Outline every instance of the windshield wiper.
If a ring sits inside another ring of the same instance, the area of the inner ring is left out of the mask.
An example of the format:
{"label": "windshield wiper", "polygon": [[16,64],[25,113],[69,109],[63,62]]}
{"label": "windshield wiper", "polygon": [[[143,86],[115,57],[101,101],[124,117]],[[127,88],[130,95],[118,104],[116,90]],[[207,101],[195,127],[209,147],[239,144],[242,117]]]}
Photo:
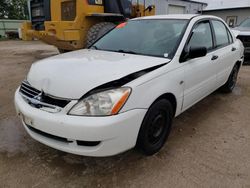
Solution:
{"label": "windshield wiper", "polygon": [[101,49],[96,46],[91,46],[90,49],[100,50],[109,51],[122,53],[133,54],[140,54],[138,53],[133,51],[127,50],[121,50],[123,49],[117,50],[113,50]]}
{"label": "windshield wiper", "polygon": [[135,52],[134,51],[124,50],[123,50],[117,50],[116,52],[124,53],[133,54],[139,54]]}

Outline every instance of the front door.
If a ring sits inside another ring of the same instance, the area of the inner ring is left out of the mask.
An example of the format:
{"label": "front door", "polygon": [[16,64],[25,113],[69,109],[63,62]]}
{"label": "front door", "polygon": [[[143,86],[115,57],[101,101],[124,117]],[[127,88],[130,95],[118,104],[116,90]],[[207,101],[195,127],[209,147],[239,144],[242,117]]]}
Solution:
{"label": "front door", "polygon": [[190,39],[185,48],[188,49],[198,47],[206,47],[208,52],[206,56],[198,58],[188,60],[184,63],[183,61],[185,73],[185,79],[184,94],[183,111],[187,109],[206,96],[212,92],[216,86],[217,68],[217,62],[218,64],[217,58],[213,51],[214,45],[212,34],[211,26],[210,22],[207,20],[198,23],[194,28],[191,35]]}

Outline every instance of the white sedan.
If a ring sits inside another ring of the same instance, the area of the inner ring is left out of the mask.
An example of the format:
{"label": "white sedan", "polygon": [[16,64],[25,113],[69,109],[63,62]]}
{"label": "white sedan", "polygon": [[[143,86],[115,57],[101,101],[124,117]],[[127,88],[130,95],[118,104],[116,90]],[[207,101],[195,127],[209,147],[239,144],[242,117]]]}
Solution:
{"label": "white sedan", "polygon": [[121,24],[93,44],[90,48],[60,55],[42,60],[33,64],[26,79],[17,90],[15,94],[15,103],[17,112],[21,119],[26,130],[32,138],[40,142],[56,149],[75,154],[89,156],[111,156],[128,150],[136,146],[147,155],[151,155],[159,151],[164,145],[170,132],[173,118],[177,116],[211,93],[219,88],[226,92],[231,92],[235,87],[238,73],[244,58],[243,54],[244,48],[241,42],[236,39],[224,21],[219,18],[211,16],[185,15],[168,15],[137,18]]}

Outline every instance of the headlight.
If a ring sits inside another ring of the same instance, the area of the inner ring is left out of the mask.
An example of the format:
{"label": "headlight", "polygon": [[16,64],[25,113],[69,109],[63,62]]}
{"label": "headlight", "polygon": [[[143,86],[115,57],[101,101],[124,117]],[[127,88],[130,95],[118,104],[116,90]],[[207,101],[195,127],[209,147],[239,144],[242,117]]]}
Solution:
{"label": "headlight", "polygon": [[117,114],[126,102],[131,92],[131,88],[125,87],[121,87],[123,88],[113,89],[93,94],[81,100],[70,110],[69,115],[86,116],[106,116],[113,115]]}

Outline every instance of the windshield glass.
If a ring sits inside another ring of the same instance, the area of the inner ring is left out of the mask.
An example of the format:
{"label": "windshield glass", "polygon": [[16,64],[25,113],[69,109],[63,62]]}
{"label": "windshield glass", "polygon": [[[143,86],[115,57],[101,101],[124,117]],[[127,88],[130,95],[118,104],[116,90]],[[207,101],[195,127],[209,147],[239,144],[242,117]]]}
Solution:
{"label": "windshield glass", "polygon": [[145,55],[161,57],[165,57],[170,59],[173,57],[182,37],[185,28],[189,20],[158,20],[133,20],[119,25],[113,30],[96,42],[91,48],[99,50],[112,51],[126,53]]}
{"label": "windshield glass", "polygon": [[241,27],[246,27],[250,28],[250,19],[247,19],[241,23],[240,26]]}

